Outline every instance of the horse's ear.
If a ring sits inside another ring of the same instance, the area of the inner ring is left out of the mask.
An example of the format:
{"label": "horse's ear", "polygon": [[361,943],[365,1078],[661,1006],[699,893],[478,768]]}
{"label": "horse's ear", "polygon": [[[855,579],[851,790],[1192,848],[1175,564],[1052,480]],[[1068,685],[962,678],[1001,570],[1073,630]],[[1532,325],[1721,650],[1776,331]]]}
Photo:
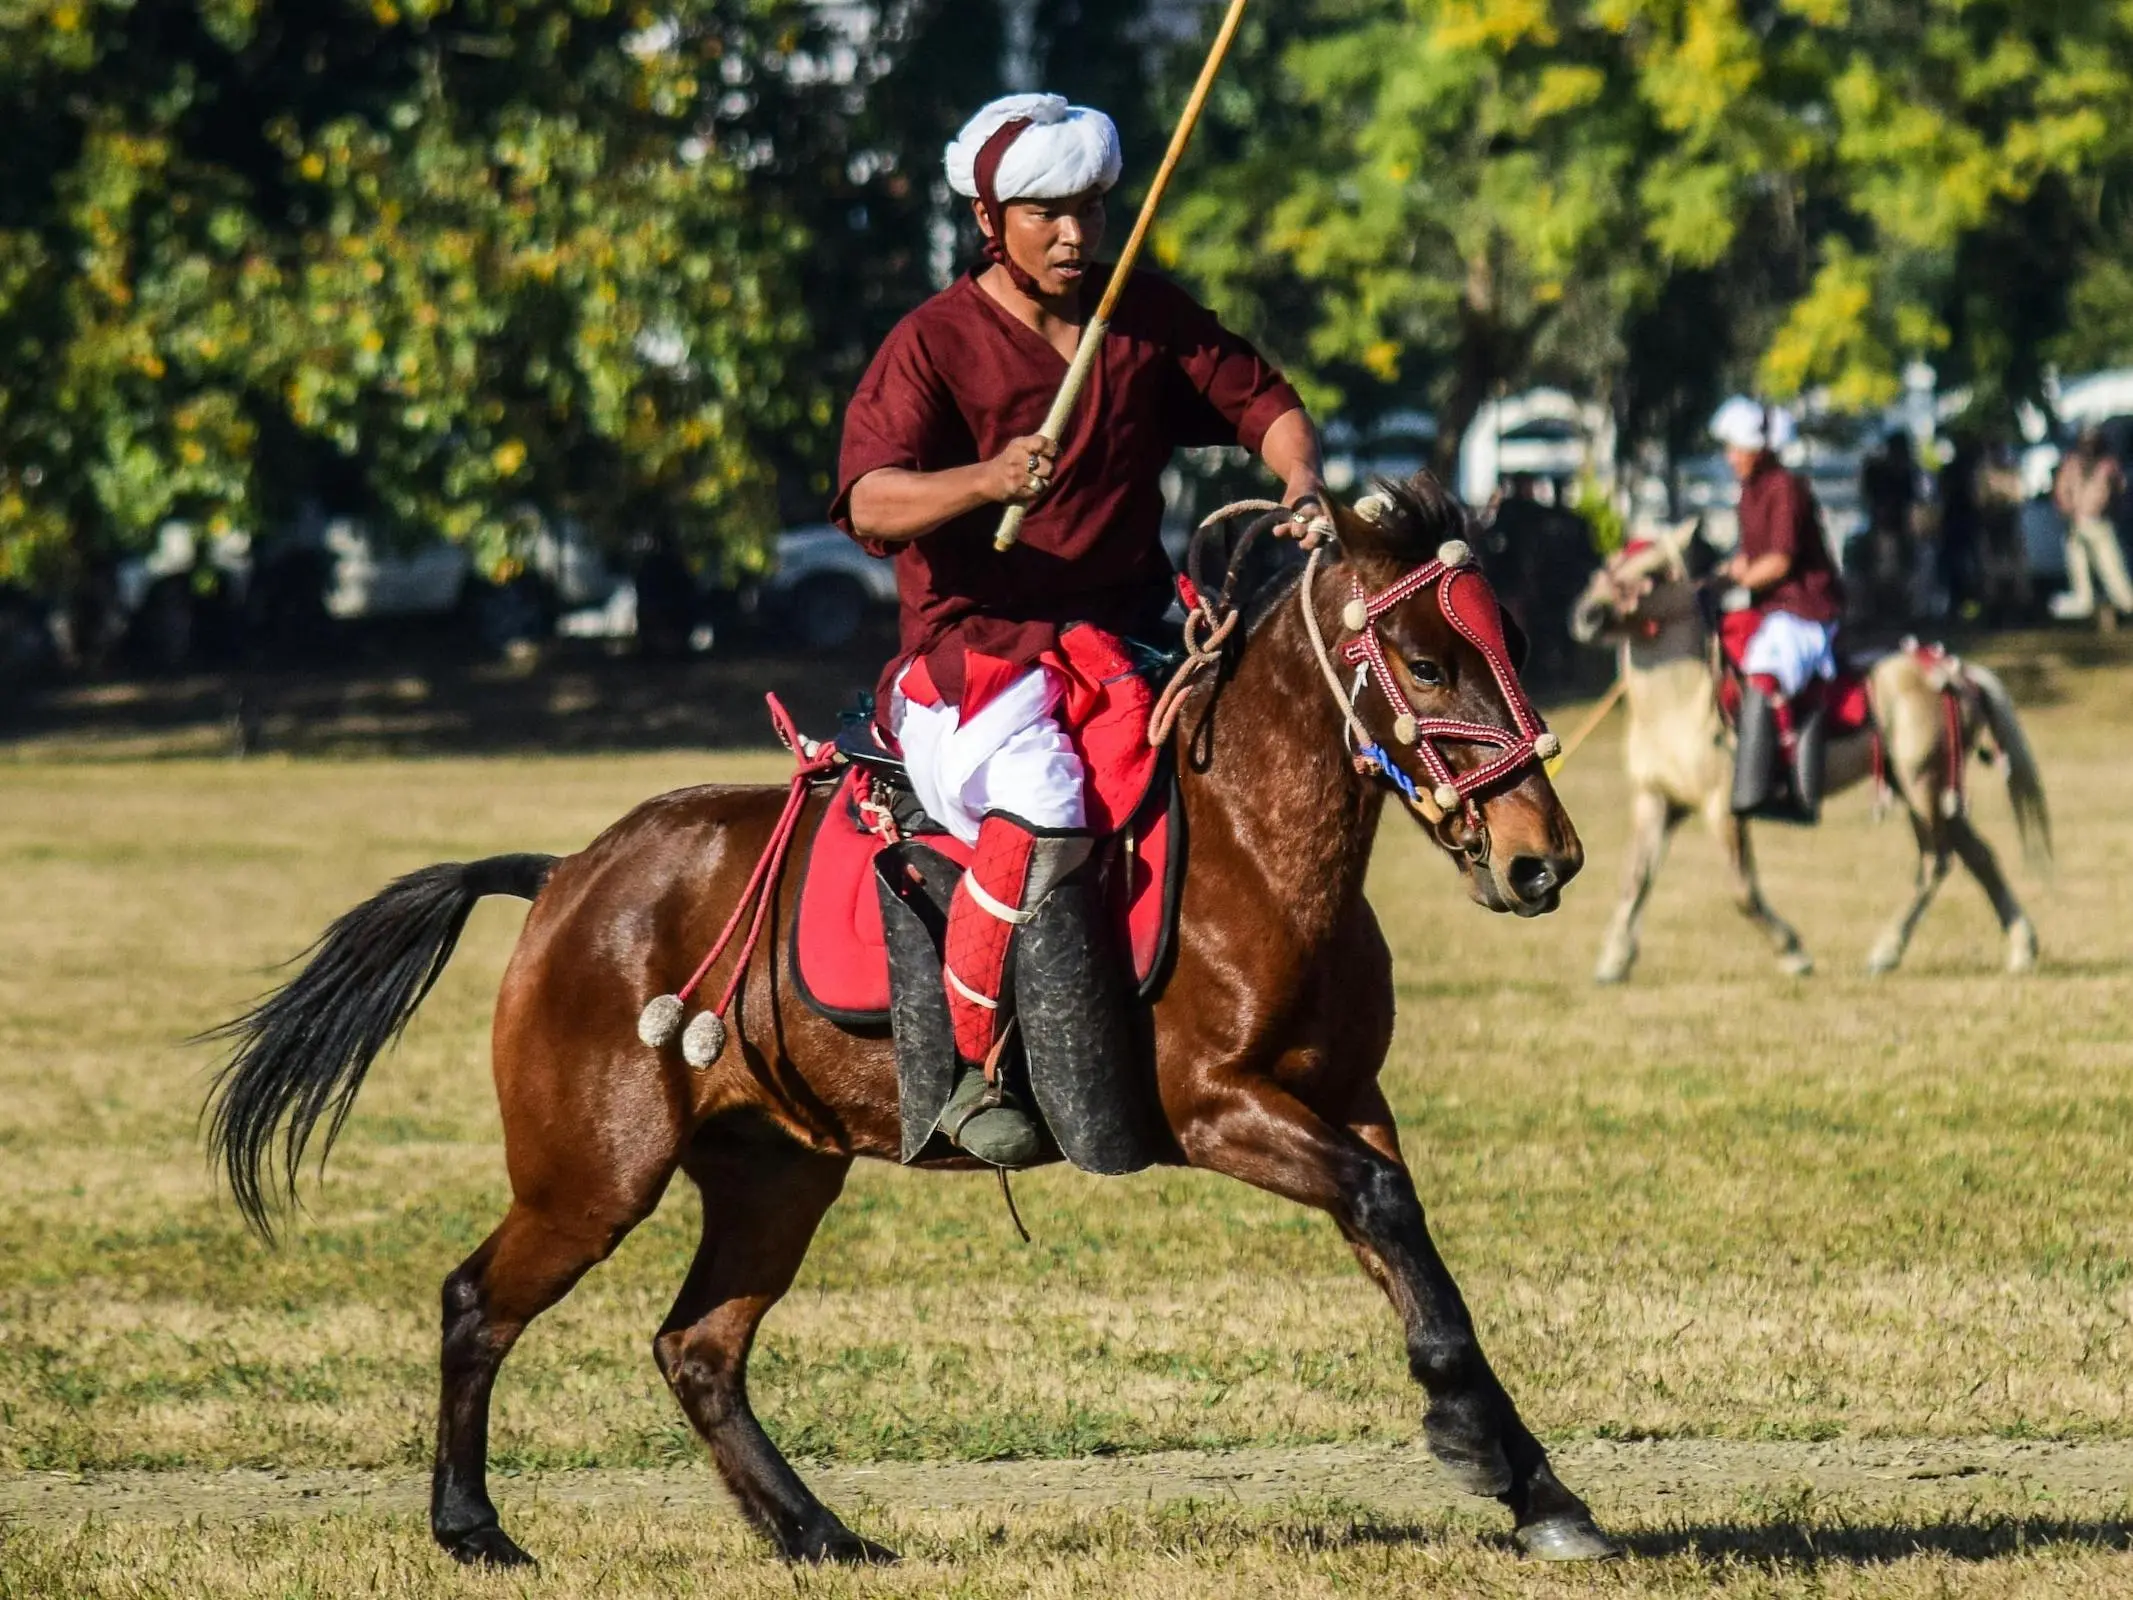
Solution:
{"label": "horse's ear", "polygon": [[1354,553],[1384,549],[1391,532],[1389,525],[1395,508],[1391,497],[1379,489],[1372,489],[1356,499],[1352,506],[1344,504],[1330,495],[1325,497],[1325,502],[1338,539],[1343,549]]}
{"label": "horse's ear", "polygon": [[1507,651],[1514,671],[1522,673],[1530,653],[1530,639],[1523,628],[1499,599],[1497,607]]}

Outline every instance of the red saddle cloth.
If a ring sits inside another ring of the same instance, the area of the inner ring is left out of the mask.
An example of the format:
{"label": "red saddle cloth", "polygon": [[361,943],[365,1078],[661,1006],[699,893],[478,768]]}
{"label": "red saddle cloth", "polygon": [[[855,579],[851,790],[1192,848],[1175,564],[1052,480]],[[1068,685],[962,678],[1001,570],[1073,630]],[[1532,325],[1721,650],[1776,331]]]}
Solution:
{"label": "red saddle cloth", "polygon": [[[1796,699],[1804,712],[1819,704],[1828,717],[1827,733],[1836,738],[1866,730],[1873,722],[1865,668],[1840,658],[1834,680],[1812,680]],[[1762,618],[1757,610],[1723,613],[1719,620],[1719,638],[1726,671],[1721,675],[1720,691],[1721,711],[1729,725],[1738,720],[1745,650]]]}
{"label": "red saddle cloth", "polygon": [[[890,979],[873,859],[886,842],[858,821],[856,801],[864,797],[868,776],[856,768],[833,794],[807,852],[793,931],[794,965],[802,995],[813,1008],[836,1021],[851,1024],[886,1024],[890,1005]],[[1141,998],[1148,998],[1161,982],[1172,945],[1184,863],[1181,814],[1175,782],[1166,766],[1148,787],[1124,830],[1100,841],[1095,857],[1114,914],[1118,950],[1128,953]],[[949,834],[918,834],[914,839],[961,867],[968,867],[972,849]]]}

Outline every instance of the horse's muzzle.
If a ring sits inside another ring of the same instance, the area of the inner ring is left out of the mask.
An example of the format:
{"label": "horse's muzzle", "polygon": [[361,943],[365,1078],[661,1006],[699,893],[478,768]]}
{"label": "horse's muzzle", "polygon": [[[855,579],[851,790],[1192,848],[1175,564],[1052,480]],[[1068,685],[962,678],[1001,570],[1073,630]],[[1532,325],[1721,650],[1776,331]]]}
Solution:
{"label": "horse's muzzle", "polygon": [[1553,911],[1560,903],[1561,890],[1582,868],[1582,854],[1515,855],[1506,864],[1501,876],[1509,909],[1518,915],[1531,916]]}

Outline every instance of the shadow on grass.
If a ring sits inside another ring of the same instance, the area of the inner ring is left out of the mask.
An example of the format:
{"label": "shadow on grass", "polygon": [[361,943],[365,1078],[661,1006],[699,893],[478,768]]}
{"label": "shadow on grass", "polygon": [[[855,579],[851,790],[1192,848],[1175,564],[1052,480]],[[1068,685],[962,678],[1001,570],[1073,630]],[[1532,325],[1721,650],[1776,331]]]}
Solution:
{"label": "shadow on grass", "polygon": [[1653,1559],[1686,1555],[1709,1561],[1724,1560],[1791,1569],[1831,1566],[1877,1566],[1924,1554],[1982,1563],[2051,1546],[2072,1546],[2111,1551],[2133,1550],[2133,1522],[2117,1518],[2099,1520],[1989,1515],[1970,1521],[1951,1519],[1923,1522],[1815,1524],[1781,1518],[1766,1522],[1742,1521],[1687,1525],[1681,1528],[1618,1537],[1626,1552]]}
{"label": "shadow on grass", "polygon": [[[1926,1555],[1979,1564],[2056,1547],[2112,1552],[2133,1551],[2133,1520],[1999,1515],[1885,1523],[1818,1523],[1782,1513],[1768,1521],[1739,1520],[1689,1524],[1671,1529],[1612,1535],[1626,1555],[1651,1560],[1681,1559],[1794,1572],[1834,1567],[1876,1567]],[[1293,1522],[1272,1531],[1277,1543],[1291,1550],[1336,1551],[1441,1543],[1462,1533],[1445,1521],[1377,1520],[1368,1516],[1335,1517]],[[1484,1534],[1486,1542],[1511,1545],[1510,1535]]]}

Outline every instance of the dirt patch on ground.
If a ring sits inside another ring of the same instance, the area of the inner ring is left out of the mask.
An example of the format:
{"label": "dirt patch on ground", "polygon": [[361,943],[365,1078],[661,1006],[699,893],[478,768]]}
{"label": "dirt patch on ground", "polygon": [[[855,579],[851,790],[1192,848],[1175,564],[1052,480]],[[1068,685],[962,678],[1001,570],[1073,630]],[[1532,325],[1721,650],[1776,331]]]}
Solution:
{"label": "dirt patch on ground", "polygon": [[[1803,1443],[1673,1440],[1632,1443],[1589,1441],[1563,1446],[1554,1458],[1564,1479],[1602,1505],[1645,1502],[1677,1494],[1809,1494],[1860,1508],[1898,1499],[1914,1508],[1944,1499],[1948,1511],[2016,1489],[2024,1499],[2125,1498],[2133,1484],[2133,1442],[2071,1444],[1993,1440],[1901,1440]],[[805,1473],[825,1500],[850,1510],[868,1504],[899,1511],[1009,1508],[1016,1505],[1127,1506],[1193,1500],[1256,1508],[1331,1499],[1395,1517],[1473,1507],[1473,1501],[1448,1488],[1421,1448],[1347,1445],[1063,1460],[814,1466]],[[12,1475],[0,1478],[0,1518],[64,1526],[89,1518],[117,1522],[239,1521],[358,1512],[417,1514],[426,1506],[427,1478],[374,1472],[313,1470]],[[674,1507],[677,1511],[725,1508],[726,1498],[708,1468],[661,1471],[585,1470],[499,1478],[497,1495],[580,1506]]]}

